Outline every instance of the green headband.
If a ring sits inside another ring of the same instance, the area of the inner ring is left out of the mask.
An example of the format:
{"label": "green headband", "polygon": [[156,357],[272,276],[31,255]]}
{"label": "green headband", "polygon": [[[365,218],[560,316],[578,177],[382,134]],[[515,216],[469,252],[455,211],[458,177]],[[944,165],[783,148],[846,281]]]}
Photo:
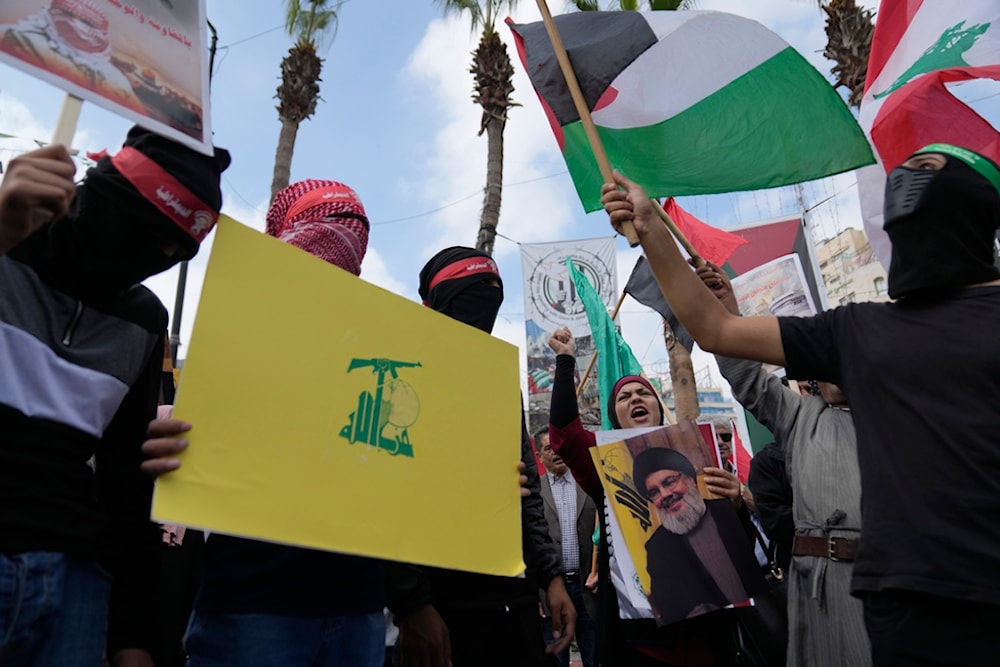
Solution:
{"label": "green headband", "polygon": [[913,154],[938,153],[957,158],[972,168],[985,178],[1000,192],[1000,170],[988,159],[967,149],[948,144],[937,143],[928,145]]}

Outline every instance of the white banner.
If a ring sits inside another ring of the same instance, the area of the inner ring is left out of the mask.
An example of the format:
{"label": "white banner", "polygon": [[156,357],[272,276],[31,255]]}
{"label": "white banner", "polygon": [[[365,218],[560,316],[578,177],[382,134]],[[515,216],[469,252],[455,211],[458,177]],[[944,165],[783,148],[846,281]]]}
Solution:
{"label": "white banner", "polygon": [[619,295],[614,237],[521,245],[522,270],[524,283],[529,403],[529,411],[533,418],[530,425],[535,429],[546,423],[555,362],[555,357],[548,345],[548,339],[555,330],[564,326],[569,327],[575,337],[578,366],[583,371],[593,353],[593,344],[584,308],[568,275],[565,261],[568,256],[593,286],[609,309],[613,307]]}

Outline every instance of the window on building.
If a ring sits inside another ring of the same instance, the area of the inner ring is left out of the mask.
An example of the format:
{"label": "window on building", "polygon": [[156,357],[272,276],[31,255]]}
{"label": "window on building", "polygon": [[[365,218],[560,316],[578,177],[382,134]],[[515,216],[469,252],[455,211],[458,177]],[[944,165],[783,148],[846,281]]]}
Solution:
{"label": "window on building", "polygon": [[880,296],[886,293],[887,290],[886,285],[886,278],[879,276],[874,279],[874,285],[876,296]]}

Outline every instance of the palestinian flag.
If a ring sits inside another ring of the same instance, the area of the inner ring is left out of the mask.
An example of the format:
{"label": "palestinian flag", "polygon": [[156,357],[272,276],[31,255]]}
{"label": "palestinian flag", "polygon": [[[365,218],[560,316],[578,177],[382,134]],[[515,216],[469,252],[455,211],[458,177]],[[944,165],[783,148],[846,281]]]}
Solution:
{"label": "palestinian flag", "polygon": [[883,165],[859,173],[859,191],[866,232],[879,259],[887,268],[891,251],[889,240],[882,229],[883,217],[884,174],[904,161],[912,152],[932,143],[950,143],[978,152],[1000,163],[1000,135],[994,127],[1000,120],[993,111],[992,124],[954,94],[958,90],[947,86],[977,79],[1000,79],[1000,3],[995,0],[969,0],[949,4],[946,11],[939,2],[928,0],[882,0],[873,39],[860,115],[861,125],[870,136]]}
{"label": "palestinian flag", "polygon": [[[639,183],[654,197],[730,192],[780,186],[843,172],[874,161],[866,139],[845,104],[823,76],[783,40],[756,22],[730,14],[711,11],[575,12],[554,18],[612,166]],[[603,181],[543,23],[510,24],[520,56],[549,120],[586,211],[601,209],[599,198]]]}

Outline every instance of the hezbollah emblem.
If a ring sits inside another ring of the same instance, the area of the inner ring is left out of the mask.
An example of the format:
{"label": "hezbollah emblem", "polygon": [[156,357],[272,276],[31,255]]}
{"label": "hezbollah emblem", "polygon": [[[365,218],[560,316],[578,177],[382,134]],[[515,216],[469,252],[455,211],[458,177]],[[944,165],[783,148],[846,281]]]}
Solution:
{"label": "hezbollah emblem", "polygon": [[350,414],[349,423],[342,428],[339,435],[353,444],[363,443],[383,449],[392,455],[414,456],[407,429],[416,421],[419,413],[419,399],[412,386],[398,377],[398,369],[420,367],[420,362],[403,362],[383,358],[365,359],[354,358],[349,364],[348,372],[364,368],[371,368],[373,374],[378,377],[374,394],[367,390],[360,392],[356,411]]}

